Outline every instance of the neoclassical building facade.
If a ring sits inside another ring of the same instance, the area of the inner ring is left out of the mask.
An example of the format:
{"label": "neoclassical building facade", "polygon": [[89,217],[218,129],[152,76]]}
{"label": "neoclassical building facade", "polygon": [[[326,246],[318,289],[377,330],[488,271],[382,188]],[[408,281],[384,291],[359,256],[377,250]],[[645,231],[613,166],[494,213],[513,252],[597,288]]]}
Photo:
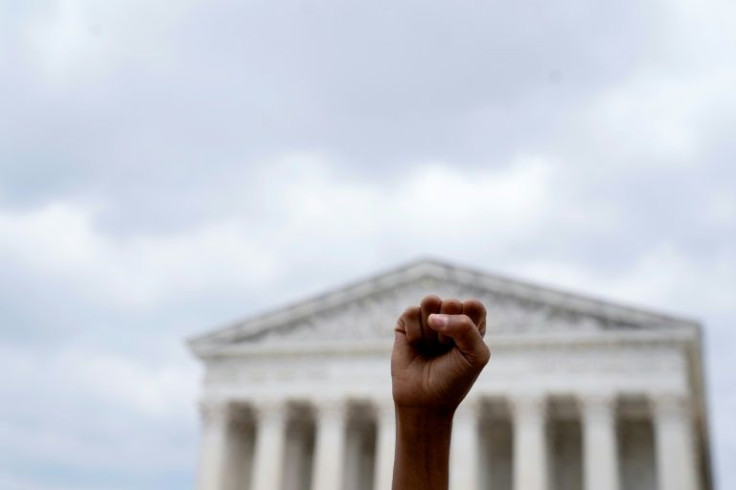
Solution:
{"label": "neoclassical building facade", "polygon": [[395,436],[389,365],[395,319],[403,310],[431,292],[444,297],[481,299],[488,309],[488,335],[493,358],[456,414],[453,428],[450,479],[453,490],[711,490],[709,443],[702,368],[700,327],[696,322],[512,280],[436,261],[419,261],[258,317],[246,319],[191,340],[190,347],[206,366],[201,400],[202,430],[197,490],[390,490]]}

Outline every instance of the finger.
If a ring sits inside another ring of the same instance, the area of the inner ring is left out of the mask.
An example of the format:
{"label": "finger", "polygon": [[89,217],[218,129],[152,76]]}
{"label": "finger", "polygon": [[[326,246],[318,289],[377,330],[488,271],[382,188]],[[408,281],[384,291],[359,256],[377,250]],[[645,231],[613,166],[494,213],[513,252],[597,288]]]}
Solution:
{"label": "finger", "polygon": [[473,366],[483,368],[490,358],[490,350],[483,340],[478,329],[470,318],[466,314],[456,315],[433,314],[429,319],[429,325],[438,332],[444,334],[453,339],[457,347],[468,362]]}
{"label": "finger", "polygon": [[396,332],[404,333],[408,342],[413,345],[418,343],[422,340],[421,321],[421,316],[420,307],[414,306],[406,309],[398,319],[396,327]]}
{"label": "finger", "polygon": [[484,337],[486,332],[486,318],[487,314],[485,306],[478,300],[474,299],[470,299],[463,302],[462,309],[462,313],[468,315],[478,329],[482,337]]}
{"label": "finger", "polygon": [[[442,301],[439,313],[449,315],[457,315],[463,313],[463,303],[457,299],[446,299]],[[438,333],[438,339],[441,344],[452,345],[453,343],[452,339],[448,337],[442,333]]]}
{"label": "finger", "polygon": [[421,330],[419,325],[420,315],[419,307],[407,308],[401,316],[397,319],[391,364],[393,373],[395,369],[404,369],[415,358],[418,353],[417,347],[421,340]]}
{"label": "finger", "polygon": [[428,326],[428,318],[430,314],[439,313],[442,303],[441,298],[436,295],[428,295],[423,298],[420,304],[421,312],[421,324],[422,340],[424,345],[431,350],[437,346],[438,340],[438,336],[437,332]]}

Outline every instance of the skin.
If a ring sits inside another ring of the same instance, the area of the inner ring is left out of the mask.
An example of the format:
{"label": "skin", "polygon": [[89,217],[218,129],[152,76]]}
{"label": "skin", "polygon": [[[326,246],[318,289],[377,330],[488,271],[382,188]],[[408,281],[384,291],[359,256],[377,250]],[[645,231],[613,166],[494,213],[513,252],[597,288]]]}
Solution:
{"label": "skin", "polygon": [[490,358],[490,351],[483,339],[486,327],[486,309],[478,300],[441,299],[433,294],[424,298],[420,305],[407,308],[397,321],[391,365],[393,396],[396,410],[397,434],[393,481],[393,490],[447,490],[449,457],[453,415],[469,391]]}

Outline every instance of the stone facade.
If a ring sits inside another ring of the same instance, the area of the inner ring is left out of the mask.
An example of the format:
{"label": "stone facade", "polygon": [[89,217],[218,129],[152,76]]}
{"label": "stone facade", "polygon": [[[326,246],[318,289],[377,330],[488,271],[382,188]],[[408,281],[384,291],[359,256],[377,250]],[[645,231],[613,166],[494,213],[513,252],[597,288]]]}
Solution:
{"label": "stone facade", "polygon": [[239,322],[190,341],[191,349],[206,365],[201,409],[203,430],[198,490],[390,490],[394,439],[389,363],[395,320],[403,310],[431,292],[446,297],[481,299],[489,310],[487,339],[493,358],[456,415],[453,430],[451,465],[451,490],[711,490],[709,446],[703,384],[699,325],[694,321],[622,306],[432,261],[420,261],[263,316]]}

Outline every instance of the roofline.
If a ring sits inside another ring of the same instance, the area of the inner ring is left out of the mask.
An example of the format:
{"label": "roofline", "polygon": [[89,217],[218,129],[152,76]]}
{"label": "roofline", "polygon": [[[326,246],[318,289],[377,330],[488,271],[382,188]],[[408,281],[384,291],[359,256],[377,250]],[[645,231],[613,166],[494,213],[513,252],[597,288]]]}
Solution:
{"label": "roofline", "polygon": [[[683,348],[688,358],[694,361],[699,352],[700,342],[699,331],[685,327],[665,331],[657,330],[630,330],[595,332],[534,332],[522,336],[508,333],[490,334],[485,339],[494,349],[556,348],[562,346],[606,346],[617,347],[631,345],[675,345]],[[357,354],[389,354],[392,346],[392,339],[378,339],[357,343],[324,340],[287,342],[266,345],[241,343],[224,346],[210,345],[195,346],[195,353],[201,359],[208,362],[219,359],[236,358],[242,359],[245,355],[248,359],[264,357],[270,358],[281,356],[303,356],[310,357],[328,354],[339,354],[350,356]],[[696,388],[700,399],[703,391]]]}
{"label": "roofline", "polygon": [[433,258],[422,258],[346,284],[283,307],[232,322],[205,334],[191,337],[186,341],[195,354],[198,346],[222,340],[231,340],[263,331],[275,325],[293,321],[303,316],[322,311],[371,294],[383,288],[397,286],[424,277],[440,278],[443,272],[452,280],[508,295],[523,296],[578,311],[636,323],[650,322],[700,329],[700,324],[696,320],[606,300],[560,288],[548,286],[452,264]]}

